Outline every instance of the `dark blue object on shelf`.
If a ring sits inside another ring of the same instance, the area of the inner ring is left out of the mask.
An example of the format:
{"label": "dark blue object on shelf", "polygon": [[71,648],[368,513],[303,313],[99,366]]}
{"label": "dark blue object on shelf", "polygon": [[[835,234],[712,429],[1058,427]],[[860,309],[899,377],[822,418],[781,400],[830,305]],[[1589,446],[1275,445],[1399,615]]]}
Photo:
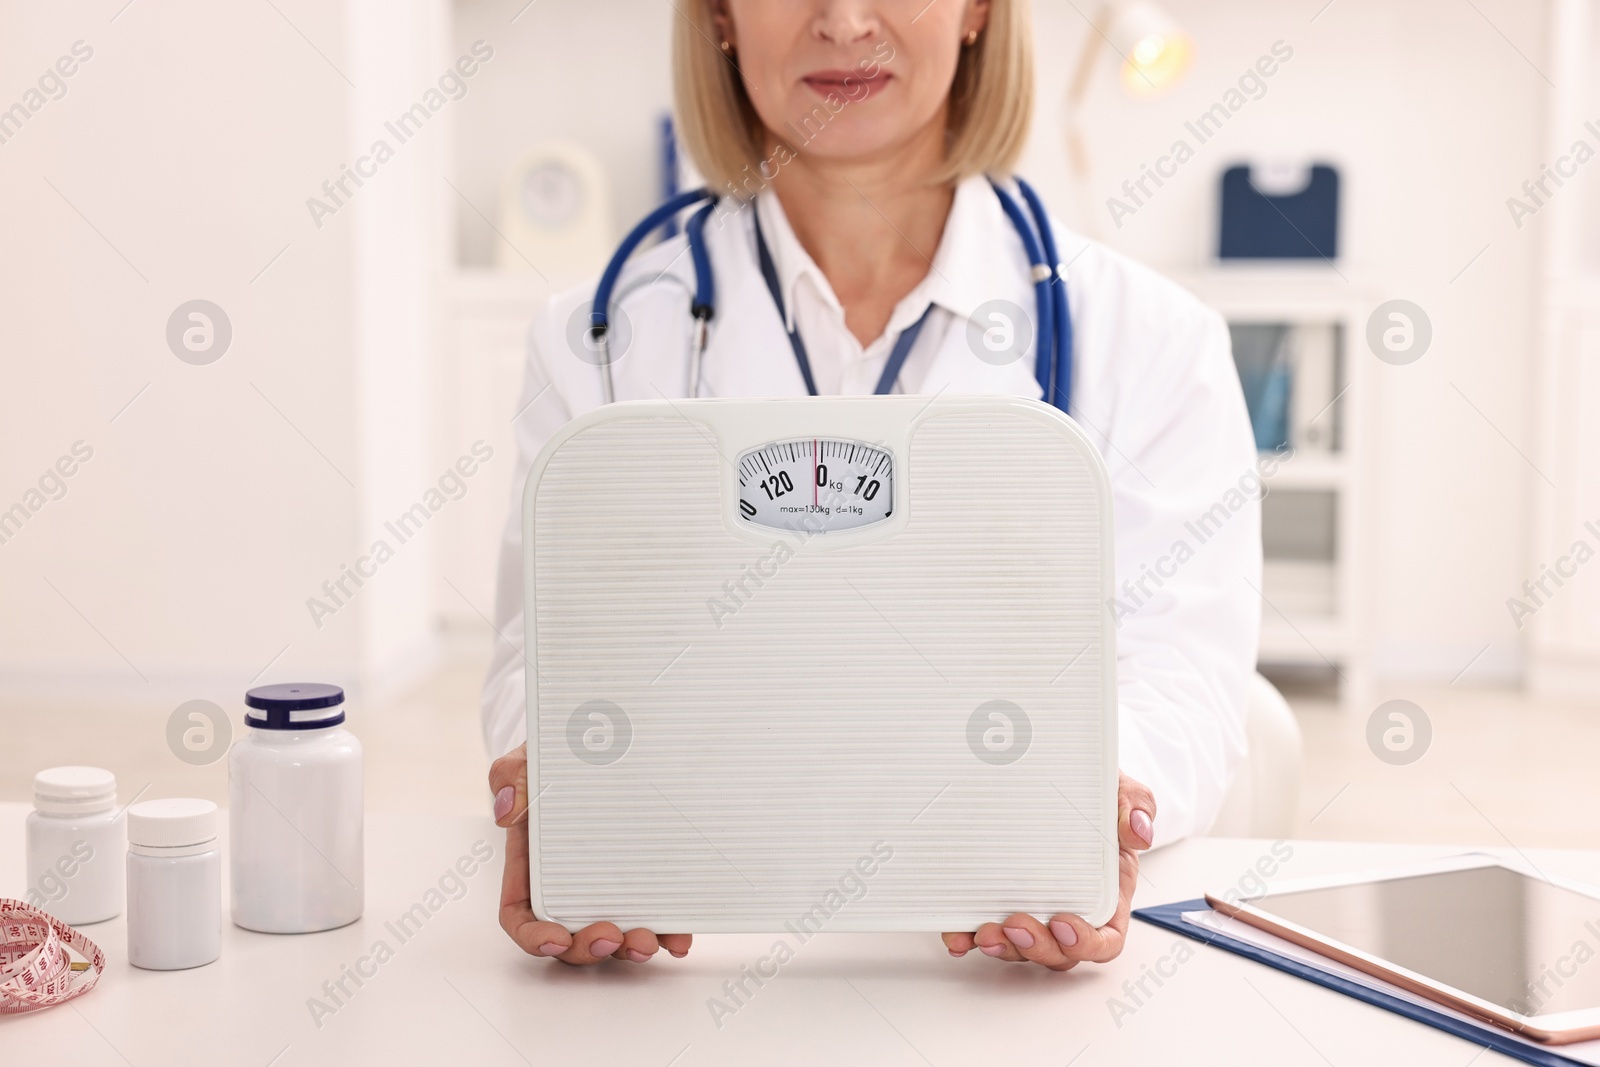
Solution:
{"label": "dark blue object on shelf", "polygon": [[1333,167],[1321,163],[1305,169],[1295,188],[1285,188],[1281,182],[1267,182],[1245,165],[1231,167],[1222,174],[1219,255],[1220,259],[1335,259],[1337,250],[1340,175]]}

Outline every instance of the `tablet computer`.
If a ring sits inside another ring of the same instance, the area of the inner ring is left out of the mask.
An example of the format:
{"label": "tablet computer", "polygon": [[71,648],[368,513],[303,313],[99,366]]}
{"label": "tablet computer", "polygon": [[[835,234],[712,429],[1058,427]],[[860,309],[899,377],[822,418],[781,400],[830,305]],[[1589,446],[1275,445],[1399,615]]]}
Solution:
{"label": "tablet computer", "polygon": [[1485,855],[1468,855],[1420,863],[1378,873],[1286,881],[1257,896],[1205,896],[1214,909],[1404,989],[1538,1041],[1559,1044],[1600,1038],[1600,889],[1546,875],[1534,868]]}

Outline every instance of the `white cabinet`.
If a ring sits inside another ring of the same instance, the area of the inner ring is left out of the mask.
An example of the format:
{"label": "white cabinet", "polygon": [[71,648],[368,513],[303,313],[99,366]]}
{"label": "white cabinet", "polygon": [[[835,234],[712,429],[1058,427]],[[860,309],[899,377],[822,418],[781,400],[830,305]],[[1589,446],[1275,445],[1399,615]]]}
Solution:
{"label": "white cabinet", "polygon": [[1371,656],[1369,633],[1362,491],[1365,324],[1372,307],[1359,286],[1328,271],[1294,265],[1284,268],[1220,267],[1176,279],[1225,316],[1234,335],[1236,361],[1277,361],[1277,380],[1256,390],[1252,400],[1264,475],[1262,621],[1259,661],[1263,667],[1312,667],[1335,671],[1343,704],[1354,709],[1365,705]]}

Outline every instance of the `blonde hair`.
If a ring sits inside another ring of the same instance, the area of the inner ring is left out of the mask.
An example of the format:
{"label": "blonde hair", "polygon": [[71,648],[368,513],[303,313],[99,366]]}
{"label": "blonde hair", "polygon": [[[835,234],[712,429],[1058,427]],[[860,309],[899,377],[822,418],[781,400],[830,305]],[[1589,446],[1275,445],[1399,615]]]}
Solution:
{"label": "blonde hair", "polygon": [[[775,176],[772,162],[766,158],[768,132],[750,100],[733,60],[717,48],[720,33],[712,17],[712,0],[688,0],[677,7],[673,41],[673,66],[677,132],[689,155],[714,191],[751,196]],[[1034,78],[1028,0],[993,0],[986,26],[973,45],[963,47],[949,92],[946,164],[932,180],[951,183],[975,174],[1009,175],[1024,147],[1032,115]]]}

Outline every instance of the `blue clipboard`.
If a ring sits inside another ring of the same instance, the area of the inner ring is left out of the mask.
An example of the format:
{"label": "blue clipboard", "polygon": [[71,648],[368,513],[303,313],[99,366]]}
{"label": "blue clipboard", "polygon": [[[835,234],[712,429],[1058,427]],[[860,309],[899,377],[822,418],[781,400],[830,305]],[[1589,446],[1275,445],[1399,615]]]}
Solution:
{"label": "blue clipboard", "polygon": [[1181,913],[1211,910],[1204,898],[1132,911],[1134,918],[1228,951],[1462,1038],[1481,1047],[1485,1046],[1514,1059],[1541,1067],[1570,1067],[1579,1063],[1549,1049],[1527,1046],[1495,1027],[1471,1023],[1375,990],[1251,945],[1183,921]]}
{"label": "blue clipboard", "polygon": [[1340,173],[1328,164],[1316,164],[1306,169],[1307,183],[1297,191],[1274,195],[1259,190],[1254,182],[1250,165],[1229,167],[1222,176],[1218,256],[1222,259],[1316,259],[1327,261],[1337,259]]}

